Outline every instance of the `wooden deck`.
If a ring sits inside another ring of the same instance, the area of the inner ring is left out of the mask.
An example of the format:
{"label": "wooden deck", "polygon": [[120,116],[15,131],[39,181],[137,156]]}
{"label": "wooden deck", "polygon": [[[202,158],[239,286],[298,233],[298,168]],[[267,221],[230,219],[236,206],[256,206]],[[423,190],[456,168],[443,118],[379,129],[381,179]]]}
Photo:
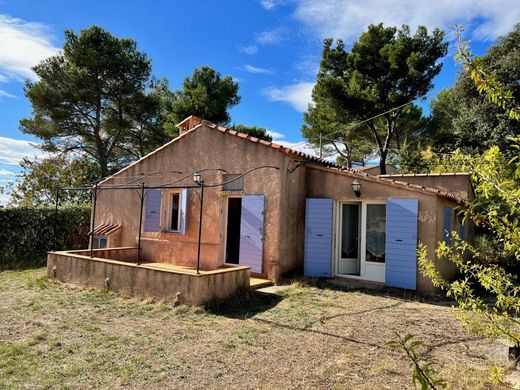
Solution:
{"label": "wooden deck", "polygon": [[270,286],[273,284],[271,280],[267,279],[252,277],[250,279],[250,287],[256,289],[268,286]]}
{"label": "wooden deck", "polygon": [[[187,273],[192,274],[196,274],[196,269],[191,267],[176,265],[168,263],[150,262],[143,262],[140,266],[151,269],[166,270],[177,272]],[[250,277],[250,287],[256,289],[264,287],[273,285],[272,281],[268,279],[254,277]],[[228,266],[230,267],[223,266],[215,270],[207,271],[200,270],[200,275],[206,275],[211,274],[220,273],[233,270],[235,267]]]}
{"label": "wooden deck", "polygon": [[[195,268],[186,266],[176,265],[170,263],[150,262],[142,262],[139,266],[146,268],[153,269],[170,271],[182,273],[186,273],[196,275],[197,273]],[[208,271],[200,270],[200,275],[209,275],[213,274],[226,272],[231,271],[235,269],[240,266],[235,267],[229,266],[224,266],[217,269]]]}

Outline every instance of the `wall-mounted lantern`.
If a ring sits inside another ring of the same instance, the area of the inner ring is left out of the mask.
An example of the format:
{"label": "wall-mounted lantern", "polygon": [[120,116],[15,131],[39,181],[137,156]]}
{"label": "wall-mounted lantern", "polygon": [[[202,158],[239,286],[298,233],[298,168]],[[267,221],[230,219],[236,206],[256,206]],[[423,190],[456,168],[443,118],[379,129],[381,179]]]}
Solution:
{"label": "wall-mounted lantern", "polygon": [[193,180],[196,184],[200,184],[201,182],[201,176],[200,172],[194,172],[192,176],[193,176]]}
{"label": "wall-mounted lantern", "polygon": [[353,191],[358,198],[360,197],[361,193],[361,184],[356,178],[352,183],[352,187]]}

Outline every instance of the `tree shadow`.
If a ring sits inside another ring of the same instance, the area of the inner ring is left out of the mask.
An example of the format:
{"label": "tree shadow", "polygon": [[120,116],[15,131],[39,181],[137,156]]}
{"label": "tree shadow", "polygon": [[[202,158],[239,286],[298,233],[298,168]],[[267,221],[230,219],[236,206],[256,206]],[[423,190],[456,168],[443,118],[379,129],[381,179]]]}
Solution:
{"label": "tree shadow", "polygon": [[451,300],[444,295],[440,294],[422,294],[412,290],[403,289],[384,286],[369,286],[353,281],[340,280],[334,279],[312,278],[298,276],[291,278],[286,278],[279,284],[288,287],[295,284],[302,287],[312,287],[324,290],[348,292],[356,292],[376,297],[382,297],[397,300],[401,302],[407,301],[445,307],[449,307],[458,304],[453,300]]}
{"label": "tree shadow", "polygon": [[208,302],[204,307],[207,312],[215,315],[224,316],[229,318],[245,320],[275,307],[283,300],[282,296],[276,294],[266,293],[250,288],[245,288],[238,290],[228,298],[222,299],[218,299]]}

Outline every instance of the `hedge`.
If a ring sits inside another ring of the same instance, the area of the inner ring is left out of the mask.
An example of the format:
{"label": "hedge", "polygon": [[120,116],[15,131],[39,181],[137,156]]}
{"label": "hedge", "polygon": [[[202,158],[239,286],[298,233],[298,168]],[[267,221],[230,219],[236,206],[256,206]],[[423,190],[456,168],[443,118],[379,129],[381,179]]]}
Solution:
{"label": "hedge", "polygon": [[[18,208],[6,208],[0,209],[0,269],[9,269],[30,266],[39,266],[45,264],[46,258],[46,252],[53,250],[54,242],[55,210],[51,207],[39,207],[33,208],[22,207]],[[56,228],[56,250],[73,249],[88,248],[88,237],[90,214],[90,206],[65,206],[58,208]]]}

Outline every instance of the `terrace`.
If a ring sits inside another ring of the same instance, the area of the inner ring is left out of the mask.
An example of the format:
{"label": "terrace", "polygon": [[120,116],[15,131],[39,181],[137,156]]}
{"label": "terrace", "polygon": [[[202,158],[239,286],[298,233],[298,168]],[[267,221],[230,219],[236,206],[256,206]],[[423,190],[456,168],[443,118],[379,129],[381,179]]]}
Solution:
{"label": "terrace", "polygon": [[[214,270],[206,271],[172,264],[149,261],[138,261],[138,248],[130,247],[101,249],[52,252],[48,254],[47,273],[48,277],[64,283],[76,284],[122,292],[135,297],[156,299],[177,304],[202,305],[213,300],[225,298],[238,289],[249,287],[251,282],[249,266],[225,266]],[[260,284],[262,280],[254,279],[253,284]]]}

